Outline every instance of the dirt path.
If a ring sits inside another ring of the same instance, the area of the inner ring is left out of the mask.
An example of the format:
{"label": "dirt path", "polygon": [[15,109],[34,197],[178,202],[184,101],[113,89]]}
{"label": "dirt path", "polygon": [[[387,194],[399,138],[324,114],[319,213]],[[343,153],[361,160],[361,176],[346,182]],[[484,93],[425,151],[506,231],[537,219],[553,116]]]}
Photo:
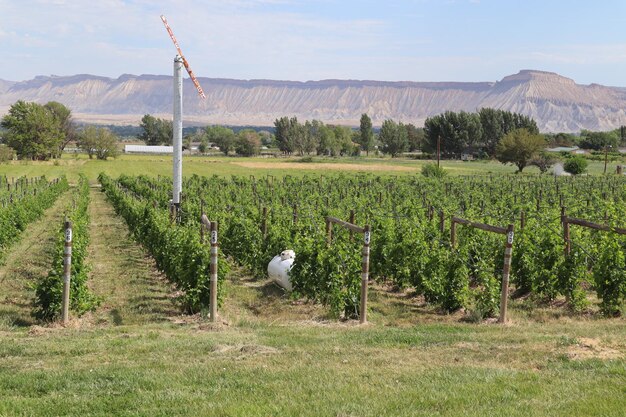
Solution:
{"label": "dirt path", "polygon": [[173,302],[171,287],[162,275],[156,269],[154,262],[140,245],[133,240],[123,219],[115,213],[113,208],[98,188],[92,188],[90,208],[90,237],[91,241],[87,261],[91,266],[89,285],[96,295],[102,298],[102,303],[95,313],[91,314],[88,319],[98,324],[139,324],[154,321],[161,321],[179,313]]}
{"label": "dirt path", "polygon": [[10,248],[0,267],[0,326],[28,326],[36,323],[30,315],[35,291],[31,286],[40,278],[46,276],[50,269],[57,233],[62,223],[65,209],[67,202],[67,193],[59,197],[53,206],[45,212],[41,218],[27,226],[22,234],[21,239]]}

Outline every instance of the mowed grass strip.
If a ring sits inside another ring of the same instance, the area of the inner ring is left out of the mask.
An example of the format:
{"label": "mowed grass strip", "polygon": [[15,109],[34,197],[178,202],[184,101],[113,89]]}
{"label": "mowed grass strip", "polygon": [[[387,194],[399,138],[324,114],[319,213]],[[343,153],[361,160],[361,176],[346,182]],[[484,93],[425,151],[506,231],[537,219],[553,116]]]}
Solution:
{"label": "mowed grass strip", "polygon": [[91,189],[90,218],[90,231],[91,241],[87,261],[91,266],[89,286],[102,301],[96,312],[87,316],[87,320],[97,324],[108,324],[117,325],[166,320],[170,317],[177,315],[179,311],[175,305],[171,286],[157,269],[154,261],[140,245],[133,240],[123,219],[117,215],[98,186]]}
{"label": "mowed grass strip", "polygon": [[0,329],[16,326],[28,326],[35,323],[31,313],[35,294],[34,287],[38,280],[46,276],[50,269],[59,230],[64,219],[64,211],[67,205],[67,198],[69,191],[58,197],[54,204],[45,212],[41,218],[27,226],[20,236],[20,240],[10,247],[3,257],[0,267]]}
{"label": "mowed grass strip", "polygon": [[[426,325],[410,328],[363,327],[340,325],[309,326],[256,324],[249,326],[213,328],[203,324],[189,325],[158,324],[86,330],[54,329],[1,334],[0,359],[0,415],[112,415],[323,416],[514,415],[621,416],[626,406],[625,323],[602,320],[573,326],[533,324],[513,327],[462,324]],[[589,331],[599,339],[596,353],[584,359],[574,359],[571,349],[583,349],[577,338]],[[601,349],[610,347],[620,353],[621,357],[602,359]],[[613,338],[605,339],[602,334],[612,334]]]}

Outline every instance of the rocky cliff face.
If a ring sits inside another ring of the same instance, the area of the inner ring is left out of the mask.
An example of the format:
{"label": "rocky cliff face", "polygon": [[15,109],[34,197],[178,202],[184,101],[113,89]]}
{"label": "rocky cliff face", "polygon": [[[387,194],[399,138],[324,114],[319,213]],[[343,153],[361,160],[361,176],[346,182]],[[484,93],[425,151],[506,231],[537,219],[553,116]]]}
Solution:
{"label": "rocky cliff face", "polygon": [[0,94],[2,94],[8,90],[14,83],[14,82],[7,81],[3,80],[0,79]]}
{"label": "rocky cliff face", "polygon": [[[199,99],[190,80],[185,80],[184,107],[186,121],[198,123],[224,123],[236,125],[271,125],[276,118],[284,116],[296,116],[301,119],[320,119],[326,122],[357,125],[361,114],[367,112],[378,126],[387,117],[421,125],[426,117],[446,111],[474,111],[482,107],[490,107],[523,113],[536,119],[542,131],[577,131],[581,129],[606,130],[619,126],[621,121],[626,122],[626,89],[596,85],[578,85],[572,80],[553,73],[525,70],[494,83],[461,83],[447,82],[435,83],[332,80],[300,82],[261,80],[199,79],[207,96],[206,100]],[[143,114],[170,115],[172,107],[172,79],[168,76],[140,75],[123,75],[116,79],[88,75],[37,77],[32,80],[14,83],[0,81],[0,112],[19,99],[44,103],[51,100],[59,101],[72,109],[77,119],[124,123],[137,123]]]}

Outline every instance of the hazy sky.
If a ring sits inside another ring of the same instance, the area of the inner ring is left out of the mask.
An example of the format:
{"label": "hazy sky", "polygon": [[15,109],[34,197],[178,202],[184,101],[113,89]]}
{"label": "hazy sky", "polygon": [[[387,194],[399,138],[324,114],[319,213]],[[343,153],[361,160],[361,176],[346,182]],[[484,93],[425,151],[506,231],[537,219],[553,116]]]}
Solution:
{"label": "hazy sky", "polygon": [[0,0],[0,78],[18,81],[41,75],[69,75],[84,73],[114,77],[124,74],[171,74],[175,50],[159,18],[160,13],[166,15],[193,70],[198,76],[248,79],[257,78],[300,80],[315,80],[328,78],[430,81],[494,81],[523,69],[537,69],[557,72],[585,84],[594,82],[607,85],[626,86],[626,0],[325,0],[311,1],[289,0],[90,0]]}

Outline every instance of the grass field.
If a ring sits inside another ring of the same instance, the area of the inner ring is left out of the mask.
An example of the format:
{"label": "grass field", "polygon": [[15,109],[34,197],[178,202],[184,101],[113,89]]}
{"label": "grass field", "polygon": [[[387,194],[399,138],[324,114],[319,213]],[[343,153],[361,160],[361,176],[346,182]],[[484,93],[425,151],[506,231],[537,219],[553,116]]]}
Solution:
{"label": "grass field", "polygon": [[[28,227],[20,242],[7,251],[0,278],[0,415],[114,415],[307,416],[626,416],[626,320],[573,315],[557,303],[542,306],[531,300],[512,301],[509,325],[465,322],[462,314],[444,315],[409,295],[380,286],[372,287],[370,325],[332,321],[324,307],[292,300],[274,285],[235,268],[226,281],[227,295],[219,324],[212,325],[201,316],[182,316],[177,310],[174,293],[143,249],[137,245],[97,188],[93,188],[90,208],[92,244],[88,258],[92,267],[90,288],[103,300],[98,310],[72,322],[69,327],[35,325],[29,316],[30,282],[47,271],[49,242],[62,215],[58,205],[50,209],[44,218]],[[387,175],[418,174],[422,161],[333,160],[317,165],[282,160],[226,158],[188,158],[184,175],[290,175],[371,172]],[[98,173],[170,175],[171,167],[167,156],[125,156],[106,162],[67,157],[58,163],[17,163],[0,166],[0,174],[54,177],[64,173],[73,181],[83,172],[94,182]],[[513,173],[514,168],[491,162],[443,162],[452,174]],[[592,163],[591,172],[602,172],[602,163]]]}
{"label": "grass field", "polygon": [[[345,172],[350,173],[366,172],[382,175],[413,175],[420,172],[422,165],[433,161],[423,161],[403,159],[393,160],[389,158],[315,158],[313,163],[299,162],[300,158],[270,158],[204,157],[193,156],[184,158],[183,175],[194,174],[208,176],[252,175],[261,176],[269,174],[274,176],[291,175],[316,175],[323,173]],[[123,173],[131,175],[146,174],[168,176],[172,176],[171,156],[163,155],[123,155],[114,160],[102,161],[90,160],[84,155],[64,155],[60,161],[33,162],[29,161],[14,161],[8,164],[0,164],[0,175],[17,176],[25,175],[30,176],[45,175],[51,178],[65,173],[72,182],[78,178],[79,173],[83,173],[94,182],[100,172],[104,172],[115,177]],[[494,161],[441,161],[442,166],[452,175],[497,174],[514,173],[517,168]],[[604,167],[603,162],[591,161],[588,170],[590,174],[601,174]],[[539,174],[537,168],[529,167],[524,170],[524,174]],[[615,172],[616,163],[609,163],[608,172]]]}

